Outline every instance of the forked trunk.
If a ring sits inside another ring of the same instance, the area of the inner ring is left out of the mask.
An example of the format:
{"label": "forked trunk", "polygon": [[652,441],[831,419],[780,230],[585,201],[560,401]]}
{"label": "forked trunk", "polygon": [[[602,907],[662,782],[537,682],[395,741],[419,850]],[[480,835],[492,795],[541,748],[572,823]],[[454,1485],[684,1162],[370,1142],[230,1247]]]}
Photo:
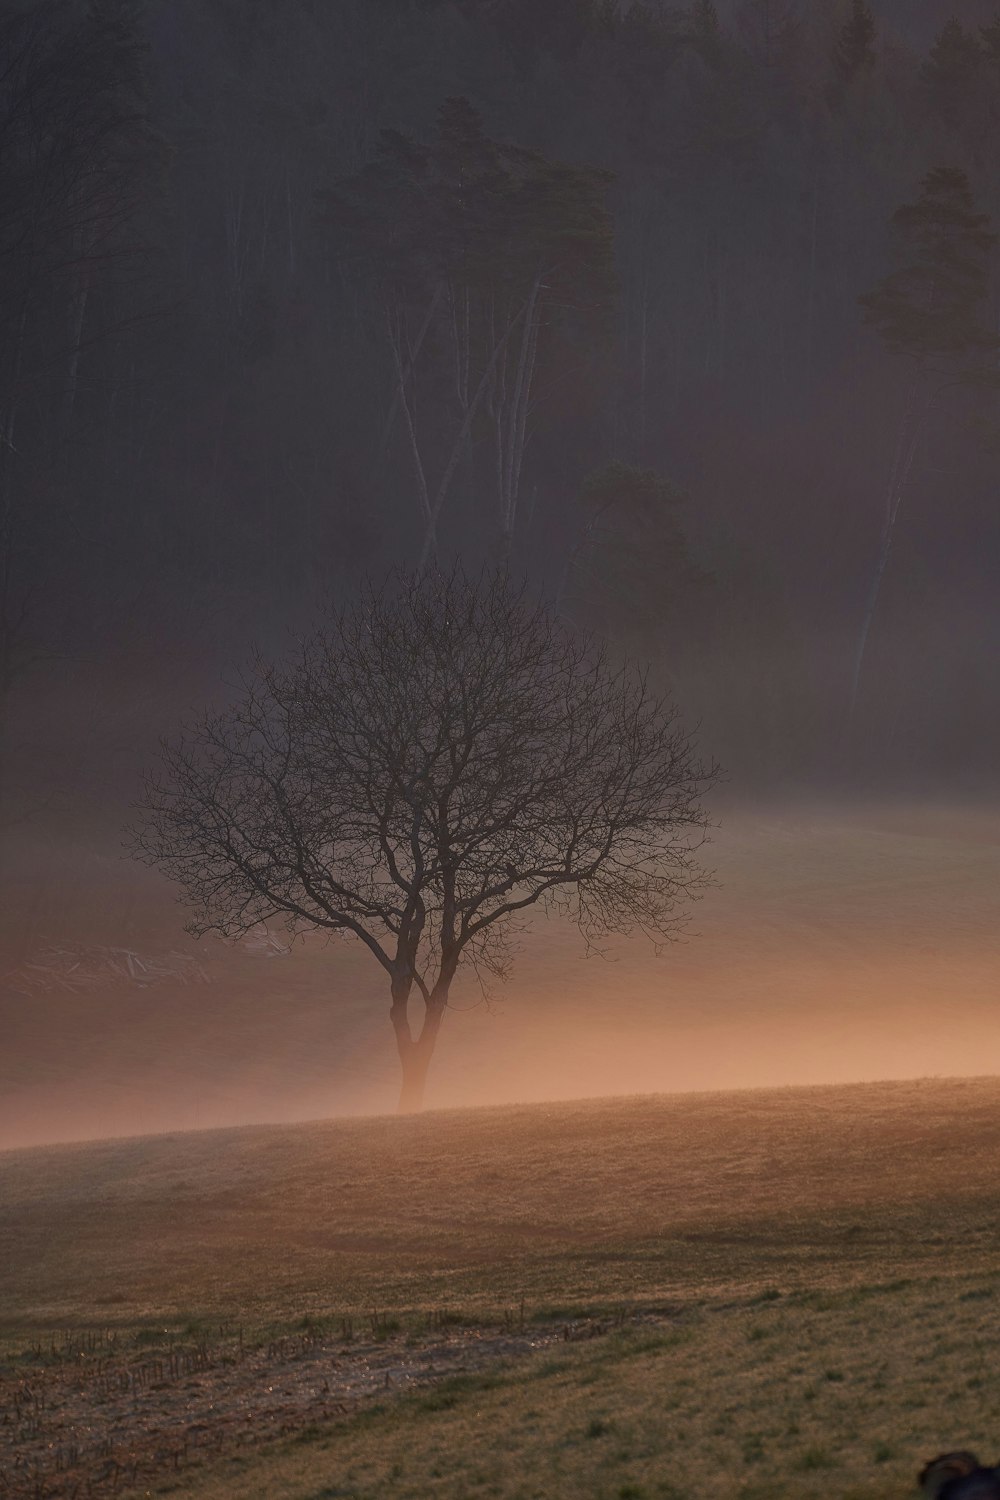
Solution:
{"label": "forked trunk", "polygon": [[425,1004],[425,1013],[419,1036],[413,1037],[407,1012],[407,994],[394,990],[393,1003],[390,1011],[402,1073],[402,1082],[398,1108],[399,1113],[418,1112],[423,1106],[426,1082],[447,998],[447,993],[434,992],[429,1003]]}

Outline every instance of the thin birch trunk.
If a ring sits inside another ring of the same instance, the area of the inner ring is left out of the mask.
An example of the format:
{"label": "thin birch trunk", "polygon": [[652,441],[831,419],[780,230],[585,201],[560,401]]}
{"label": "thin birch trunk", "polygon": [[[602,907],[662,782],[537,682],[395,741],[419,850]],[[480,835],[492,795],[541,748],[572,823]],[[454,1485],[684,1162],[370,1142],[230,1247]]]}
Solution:
{"label": "thin birch trunk", "polygon": [[530,327],[525,330],[528,346],[528,353],[525,365],[525,379],[520,398],[520,411],[515,413],[516,423],[511,455],[510,486],[508,505],[508,536],[512,540],[520,499],[521,476],[527,440],[527,425],[540,326],[540,308],[536,305],[533,311]]}
{"label": "thin birch trunk", "polygon": [[27,298],[23,297],[10,362],[10,400],[0,428],[0,739],[7,723],[6,700],[17,673],[17,654],[29,604],[24,599],[19,607],[14,604],[17,580],[18,544],[17,523],[12,492],[11,455],[16,454],[15,433],[18,410],[18,389],[21,376],[28,308]]}
{"label": "thin birch trunk", "polygon": [[290,179],[290,170],[286,160],[285,181],[287,247],[288,257],[288,275],[290,280],[294,280],[296,273],[296,245],[295,240]]}
{"label": "thin birch trunk", "polygon": [[811,371],[813,364],[816,291],[817,254],[818,244],[818,215],[819,193],[818,183],[813,186],[807,298],[806,335],[806,368]]}
{"label": "thin birch trunk", "polygon": [[[380,450],[384,455],[391,434],[401,397],[412,376],[415,364],[419,356],[443,292],[443,288],[440,283],[436,288],[426,312],[415,342],[410,352],[410,356],[404,370],[400,374],[400,362],[390,328],[390,340],[397,369],[397,380],[388,414],[384,423],[380,441]],[[387,320],[389,315],[387,308]]]}
{"label": "thin birch trunk", "polygon": [[391,312],[386,308],[386,317],[388,337],[397,371],[399,400],[410,442],[411,452],[428,533],[432,545],[436,548],[435,522],[431,507],[427,482],[412,412],[406,394],[406,382],[398,336],[393,328]]}
{"label": "thin birch trunk", "polygon": [[504,443],[504,459],[501,477],[500,508],[503,556],[510,556],[525,441],[527,415],[537,350],[539,315],[539,299],[543,273],[538,270],[526,306],[526,314],[508,427]]}
{"label": "thin birch trunk", "polygon": [[89,287],[86,277],[84,277],[75,296],[71,320],[71,347],[67,378],[64,419],[67,434],[74,415],[75,408],[83,330],[88,302]]}
{"label": "thin birch trunk", "polygon": [[455,384],[456,396],[460,410],[464,413],[468,403],[468,394],[470,363],[470,291],[466,287],[461,294],[461,317],[459,313],[459,300],[453,288],[450,296],[452,333],[455,357]]}
{"label": "thin birch trunk", "polygon": [[890,559],[895,528],[903,497],[922,434],[923,420],[930,408],[932,397],[928,396],[917,410],[918,374],[911,385],[897,434],[893,463],[888,486],[879,551],[871,582],[854,661],[848,717],[849,726],[854,722],[867,647],[878,606],[882,582]]}
{"label": "thin birch trunk", "polygon": [[427,568],[431,554],[436,546],[436,528],[459,461],[464,450],[473,421],[482,405],[498,362],[511,336],[528,309],[527,303],[512,320],[494,347],[472,399],[469,404],[433,501],[430,507],[427,530],[418,566],[418,572],[422,574]]}

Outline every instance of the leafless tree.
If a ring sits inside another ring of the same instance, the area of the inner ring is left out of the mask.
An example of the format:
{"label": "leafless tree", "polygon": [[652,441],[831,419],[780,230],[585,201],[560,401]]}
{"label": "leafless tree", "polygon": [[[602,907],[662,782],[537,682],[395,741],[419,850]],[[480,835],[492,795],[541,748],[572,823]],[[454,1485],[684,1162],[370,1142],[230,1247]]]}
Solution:
{"label": "leafless tree", "polygon": [[700,762],[671,705],[655,695],[643,671],[613,664],[590,639],[576,636],[499,572],[473,583],[459,570],[447,576],[402,574],[335,615],[280,668],[257,662],[235,707],[203,718],[163,751],[162,768],[147,780],[134,850],[180,883],[195,912],[190,932],[237,935],[268,919],[281,918],[292,933],[318,928],[352,936],[364,943],[389,977],[392,1022],[402,1069],[401,1110],[417,1110],[454,977],[461,963],[501,978],[507,975],[511,926],[532,907],[572,914],[588,942],[611,932],[641,931],[657,943],[676,933],[678,900],[696,893],[705,880],[695,857],[707,823],[699,798],[718,773]]}

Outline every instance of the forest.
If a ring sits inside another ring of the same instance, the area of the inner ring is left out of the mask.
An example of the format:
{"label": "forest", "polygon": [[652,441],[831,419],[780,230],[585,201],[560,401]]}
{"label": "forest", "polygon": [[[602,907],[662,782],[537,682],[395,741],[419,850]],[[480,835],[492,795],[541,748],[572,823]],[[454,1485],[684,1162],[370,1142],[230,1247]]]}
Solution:
{"label": "forest", "polygon": [[996,1403],[1000,1117],[997,897],[1000,837],[1000,0],[0,0],[0,1491],[12,1500],[346,1496],[793,1500],[997,1494]]}
{"label": "forest", "polygon": [[651,661],[739,796],[947,789],[974,797],[994,784],[998,685],[998,298],[995,230],[1000,221],[1000,13],[991,7],[762,0],[666,5],[650,0],[337,0],[49,0],[4,5],[0,30],[0,672],[5,826],[97,826],[155,737],[254,645],[276,653],[326,596],[346,597],[361,576],[461,557],[473,569],[502,560],[572,621]]}

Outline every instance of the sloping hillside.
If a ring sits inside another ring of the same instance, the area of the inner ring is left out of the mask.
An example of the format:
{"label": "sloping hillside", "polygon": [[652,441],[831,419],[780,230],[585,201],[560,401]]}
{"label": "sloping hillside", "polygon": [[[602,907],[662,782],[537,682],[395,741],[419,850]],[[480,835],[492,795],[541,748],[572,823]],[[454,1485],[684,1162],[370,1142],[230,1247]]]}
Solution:
{"label": "sloping hillside", "polygon": [[995,1456],[995,1299],[1000,1287],[1000,1079],[942,1079],[867,1085],[595,1100],[223,1130],[12,1151],[0,1156],[0,1480],[12,1500],[180,1494],[203,1500],[426,1499],[691,1500],[715,1491],[753,1500],[888,1500],[907,1494],[922,1456],[965,1445]]}
{"label": "sloping hillside", "polygon": [[0,1155],[0,1240],[4,1317],[12,1326],[67,1321],[234,1317],[262,1322],[369,1310],[455,1306],[480,1314],[506,1306],[638,1302],[781,1285],[841,1283],[951,1268],[957,1244],[965,1271],[997,1263],[1000,1202],[1000,1080],[982,1079],[586,1101],[226,1130],[17,1151]]}

